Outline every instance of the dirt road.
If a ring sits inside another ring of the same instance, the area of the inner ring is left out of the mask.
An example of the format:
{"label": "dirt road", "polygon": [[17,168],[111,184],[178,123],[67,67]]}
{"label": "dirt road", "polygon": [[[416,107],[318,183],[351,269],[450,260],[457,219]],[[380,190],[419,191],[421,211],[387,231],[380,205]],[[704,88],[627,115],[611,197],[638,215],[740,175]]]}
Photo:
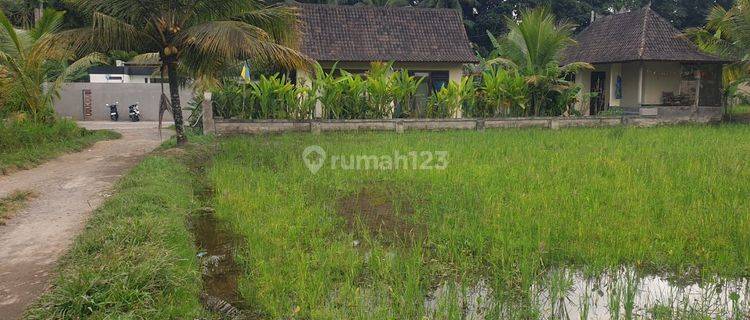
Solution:
{"label": "dirt road", "polygon": [[[83,126],[93,129],[112,129],[121,133],[123,137],[117,140],[99,142],[83,151],[62,156],[30,170],[17,172],[7,176],[0,176],[0,197],[4,197],[16,190],[32,190],[38,195],[26,207],[9,220],[5,226],[0,226],[0,319],[15,319],[20,317],[27,306],[34,302],[48,286],[49,278],[57,260],[65,253],[93,210],[99,206],[108,195],[114,183],[146,155],[160,144],[156,122],[125,123],[97,122],[81,122]],[[170,131],[164,130],[165,137]]]}

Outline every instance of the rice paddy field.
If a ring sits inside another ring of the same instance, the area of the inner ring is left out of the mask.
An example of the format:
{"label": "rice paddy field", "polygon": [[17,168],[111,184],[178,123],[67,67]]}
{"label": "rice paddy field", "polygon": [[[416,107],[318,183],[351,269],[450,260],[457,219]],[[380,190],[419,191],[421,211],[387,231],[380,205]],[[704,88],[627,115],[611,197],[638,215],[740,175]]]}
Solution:
{"label": "rice paddy field", "polygon": [[747,319],[750,310],[750,125],[646,127],[642,128],[585,128],[556,131],[531,129],[473,132],[452,132],[293,134],[228,138],[220,141],[219,150],[205,174],[212,189],[208,201],[224,228],[239,238],[232,257],[238,268],[235,305],[259,318],[344,319],[605,319],[706,319]]}

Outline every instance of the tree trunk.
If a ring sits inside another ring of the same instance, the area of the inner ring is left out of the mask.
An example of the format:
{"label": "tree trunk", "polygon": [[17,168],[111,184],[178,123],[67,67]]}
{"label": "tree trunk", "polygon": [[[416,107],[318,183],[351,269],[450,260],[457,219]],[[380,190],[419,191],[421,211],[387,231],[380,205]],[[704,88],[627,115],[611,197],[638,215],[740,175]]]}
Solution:
{"label": "tree trunk", "polygon": [[177,145],[183,145],[187,143],[187,138],[184,132],[182,113],[180,102],[179,89],[179,84],[177,72],[177,65],[175,61],[171,61],[167,63],[170,95],[174,122],[175,126]]}

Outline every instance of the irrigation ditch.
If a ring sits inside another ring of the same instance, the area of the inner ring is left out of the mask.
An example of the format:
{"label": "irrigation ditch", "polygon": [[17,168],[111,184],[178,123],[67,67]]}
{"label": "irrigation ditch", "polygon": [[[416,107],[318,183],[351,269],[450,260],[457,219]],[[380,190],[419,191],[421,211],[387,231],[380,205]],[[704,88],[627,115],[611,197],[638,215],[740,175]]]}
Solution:
{"label": "irrigation ditch", "polygon": [[205,145],[200,144],[192,147],[197,150],[189,150],[181,157],[192,171],[194,178],[194,193],[198,206],[188,217],[188,228],[193,235],[197,252],[197,258],[201,269],[202,289],[200,300],[204,308],[224,319],[260,319],[260,315],[252,310],[243,300],[238,289],[238,279],[243,273],[243,269],[234,258],[234,253],[242,243],[242,237],[234,232],[224,223],[214,215],[215,211],[211,206],[214,192],[213,187],[206,176],[206,168],[210,166],[211,160],[216,153],[218,146],[213,143]]}

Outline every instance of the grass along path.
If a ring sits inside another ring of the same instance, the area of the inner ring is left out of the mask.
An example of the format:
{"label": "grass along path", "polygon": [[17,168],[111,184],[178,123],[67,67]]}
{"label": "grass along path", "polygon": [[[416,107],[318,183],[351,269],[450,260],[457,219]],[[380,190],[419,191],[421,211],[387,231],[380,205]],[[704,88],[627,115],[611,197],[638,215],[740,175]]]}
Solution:
{"label": "grass along path", "polygon": [[96,319],[119,318],[146,319],[196,319],[205,316],[199,301],[201,287],[200,272],[195,256],[192,237],[187,227],[187,216],[197,205],[193,191],[195,178],[187,165],[170,156],[150,156],[119,182],[115,193],[90,219],[84,232],[77,239],[72,249],[60,262],[58,274],[51,290],[42,297],[26,314],[25,319]]}
{"label": "grass along path", "polygon": [[116,139],[120,137],[118,133],[106,130],[91,131],[78,127],[75,122],[67,120],[60,120],[53,124],[38,124],[30,122],[11,122],[0,119],[0,175],[9,173],[19,169],[26,169],[36,166],[44,161],[55,157],[65,152],[78,151],[100,140]]}
{"label": "grass along path", "polygon": [[0,225],[4,225],[6,220],[12,217],[13,214],[22,208],[29,199],[34,197],[34,193],[31,191],[17,191],[4,198],[0,198]]}
{"label": "grass along path", "polygon": [[[750,276],[750,168],[747,161],[750,154],[750,126],[684,126],[643,129],[619,127],[615,128],[551,130],[511,130],[476,132],[420,132],[401,134],[372,133],[311,135],[295,134],[231,138],[225,141],[208,175],[215,187],[216,215],[247,240],[236,258],[246,271],[238,289],[246,302],[270,319],[294,317],[318,319],[433,318],[458,318],[465,310],[467,298],[459,292],[500,303],[488,305],[486,314],[508,318],[535,318],[547,313],[539,304],[539,283],[550,280],[544,275],[564,267],[595,275],[629,265],[639,274],[671,274],[690,282],[715,276],[744,277]],[[332,170],[329,162],[314,176],[300,160],[305,146],[320,145],[328,155],[402,155],[412,151],[448,151],[449,166],[444,170]],[[620,291],[606,293],[626,309],[633,306],[633,287],[625,285]],[[450,292],[439,301],[429,298],[441,290]],[[664,315],[664,305],[653,305]]]}

